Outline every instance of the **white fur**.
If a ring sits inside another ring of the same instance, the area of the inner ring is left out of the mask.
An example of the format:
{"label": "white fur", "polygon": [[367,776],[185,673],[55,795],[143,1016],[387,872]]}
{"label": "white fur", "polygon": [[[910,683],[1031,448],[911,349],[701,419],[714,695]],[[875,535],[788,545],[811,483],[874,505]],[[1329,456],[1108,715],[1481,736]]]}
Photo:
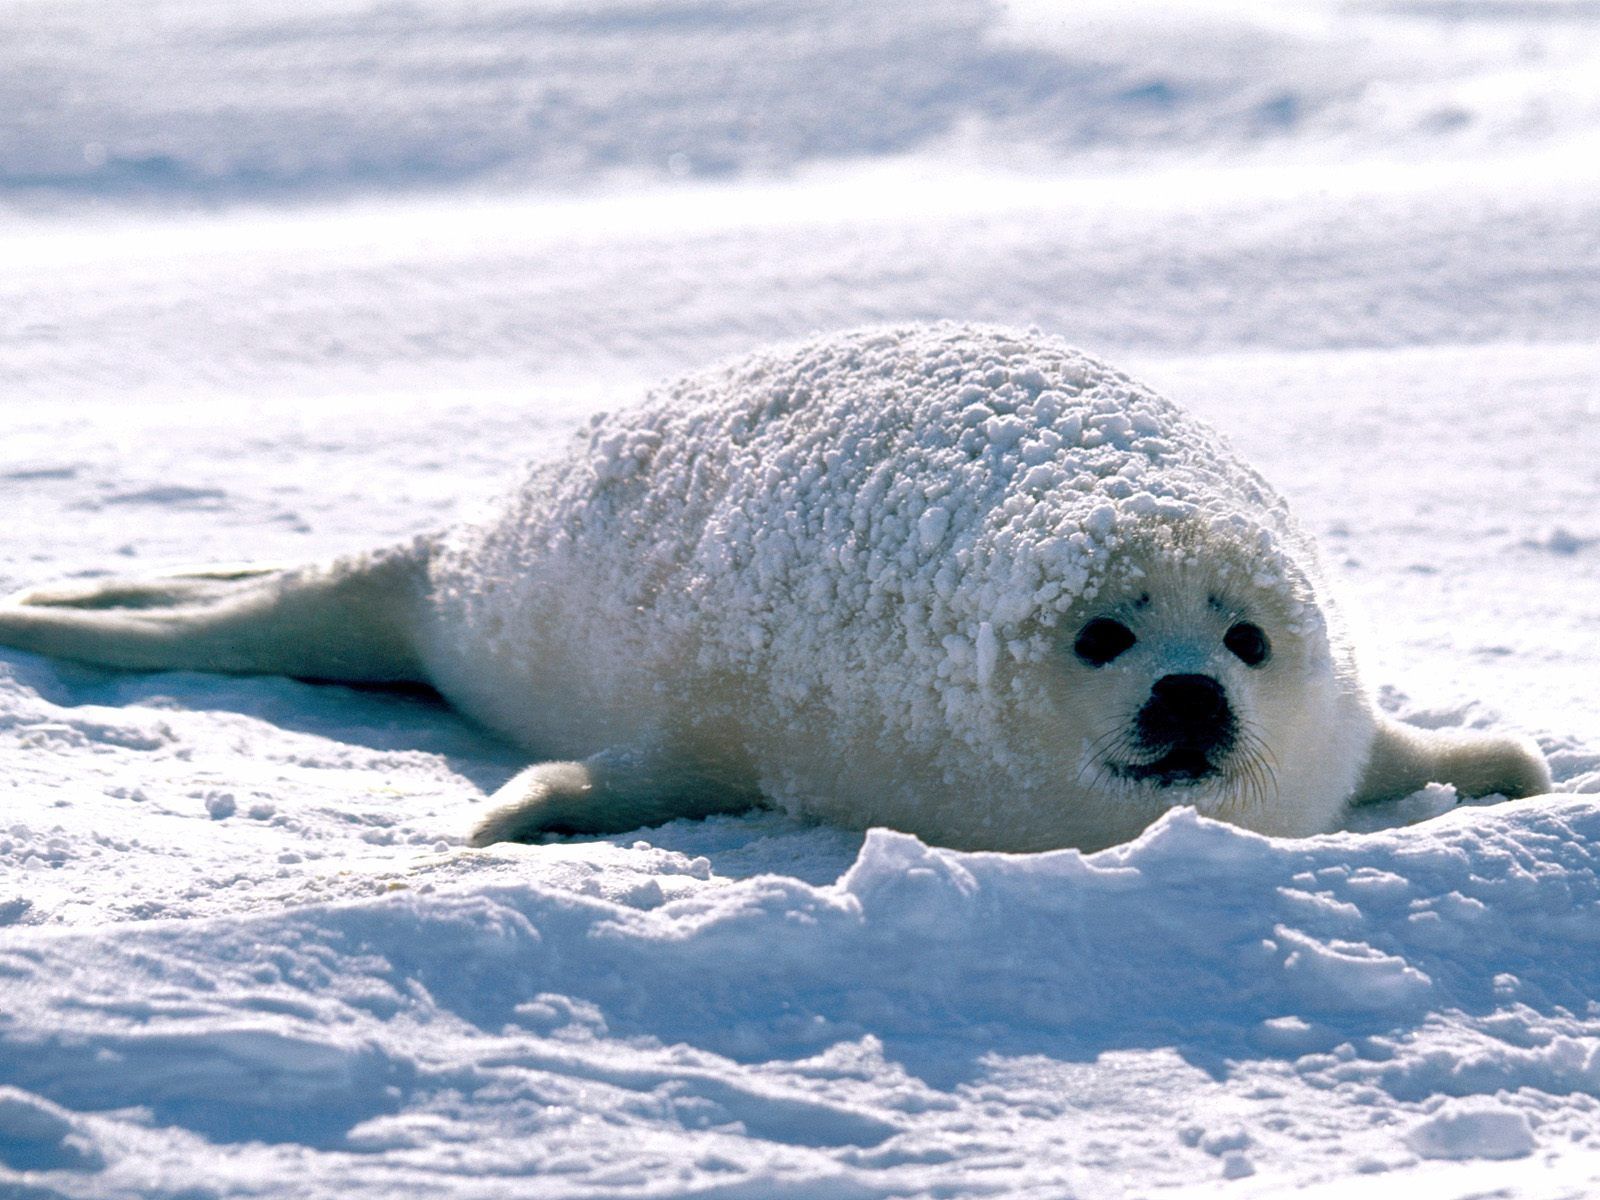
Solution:
{"label": "white fur", "polygon": [[[1442,739],[1385,722],[1364,691],[1310,546],[1277,496],[1203,423],[1106,366],[1040,334],[946,325],[851,332],[756,356],[676,383],[629,412],[594,420],[571,455],[538,471],[487,521],[408,548],[315,571],[242,578],[237,596],[209,578],[203,607],[169,586],[132,617],[105,597],[49,600],[0,612],[0,641],[130,666],[176,663],[336,677],[347,662],[365,678],[426,678],[460,709],[546,759],[504,787],[474,836],[478,844],[553,830],[601,832],[765,802],[844,825],[889,825],[949,846],[1017,850],[1101,846],[1128,838],[1176,803],[1271,834],[1303,835],[1332,827],[1347,802],[1405,791],[1434,779],[1523,792],[1549,786],[1543,763],[1520,742]],[[1116,777],[1103,758],[1158,678],[1177,672],[1204,672],[1223,686],[1244,733],[1219,777],[1167,788]],[[1071,652],[1077,629],[1110,612],[1138,632],[1137,645],[1111,665],[1090,668]],[[1243,618],[1268,631],[1271,660],[1249,668],[1221,645],[1229,621]]]}
{"label": "white fur", "polygon": [[[1390,789],[1401,776],[1361,781],[1373,747],[1389,730],[1364,691],[1308,542],[1272,491],[1214,433],[1168,402],[1050,338],[944,325],[843,334],[683,380],[637,409],[596,421],[577,454],[533,476],[491,525],[456,532],[433,561],[435,605],[423,647],[430,674],[459,705],[528,746],[574,759],[623,745],[649,763],[632,786],[648,792],[693,763],[704,796],[755,792],[795,813],[855,826],[886,824],[950,846],[1005,849],[1102,846],[1132,836],[1167,807],[1181,803],[1270,834],[1307,834],[1332,827],[1347,801]],[[1094,777],[1085,749],[1181,661],[1220,676],[1265,756],[1253,780],[1165,789]],[[1155,593],[1148,635],[1129,659],[1101,672],[1083,668],[1070,653],[1073,631],[1131,587]],[[573,824],[574,794],[552,792],[538,772],[495,797],[499,816],[478,840]],[[1267,624],[1277,650],[1268,666],[1252,672],[1225,653],[1207,596],[1219,590]],[[596,830],[629,819],[628,788],[611,785],[608,800],[589,798]]]}

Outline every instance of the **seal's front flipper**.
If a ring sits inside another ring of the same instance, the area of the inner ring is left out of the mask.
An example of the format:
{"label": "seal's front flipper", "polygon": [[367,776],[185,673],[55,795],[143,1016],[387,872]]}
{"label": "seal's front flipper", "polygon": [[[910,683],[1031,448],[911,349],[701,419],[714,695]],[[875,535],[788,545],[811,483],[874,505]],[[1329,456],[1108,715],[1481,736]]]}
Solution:
{"label": "seal's front flipper", "polygon": [[477,822],[467,842],[477,848],[504,841],[529,841],[546,834],[608,835],[680,819],[697,819],[715,814],[744,812],[759,804],[759,794],[752,789],[730,785],[706,772],[673,765],[648,752],[607,751],[580,762],[543,762],[523,770],[491,796],[492,810]]}
{"label": "seal's front flipper", "polygon": [[1357,804],[1400,798],[1433,783],[1450,784],[1463,796],[1501,795],[1514,799],[1548,793],[1553,786],[1548,766],[1537,745],[1528,738],[1507,734],[1427,730],[1385,720],[1380,723],[1364,776],[1353,800]]}
{"label": "seal's front flipper", "polygon": [[34,588],[0,602],[0,645],[91,664],[137,670],[185,669],[215,672],[277,674],[332,681],[385,683],[426,682],[409,633],[425,580],[428,546],[420,541],[411,546],[304,567],[224,566],[138,579],[111,579]]}

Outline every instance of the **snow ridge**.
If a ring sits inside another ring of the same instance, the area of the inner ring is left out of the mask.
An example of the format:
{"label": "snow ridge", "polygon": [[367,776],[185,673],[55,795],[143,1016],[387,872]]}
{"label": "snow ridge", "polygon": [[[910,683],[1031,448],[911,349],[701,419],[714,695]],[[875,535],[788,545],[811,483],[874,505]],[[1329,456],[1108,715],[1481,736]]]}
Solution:
{"label": "snow ridge", "polygon": [[[62,934],[17,930],[0,959],[13,1000],[0,1039],[0,1071],[16,1084],[0,1098],[11,1166],[54,1161],[105,1174],[95,1194],[162,1189],[188,1128],[219,1142],[266,1141],[252,1153],[263,1163],[315,1162],[323,1183],[400,1181],[432,1152],[463,1156],[459,1170],[545,1174],[564,1159],[591,1171],[623,1154],[689,1189],[742,1179],[758,1190],[803,1160],[826,1194],[893,1195],[943,1181],[1044,1196],[1073,1173],[1047,1163],[927,1158],[972,1114],[959,1099],[973,1089],[993,1095],[987,1120],[1010,1121],[1023,1141],[1066,1137],[1081,1084],[1064,1064],[1163,1045],[1284,1097],[1276,1126],[1237,1136],[1204,1113],[1222,1085],[1174,1059],[1159,1066],[1167,1115],[1131,1136],[1121,1153],[1146,1159],[1160,1145],[1180,1177],[1211,1156],[1227,1172],[1296,1144],[1316,1158],[1323,1138],[1352,1139],[1380,1158],[1411,1150],[1430,1158],[1521,1157],[1600,1111],[1600,976],[1591,935],[1600,920],[1600,817],[1588,801],[1553,799],[1446,819],[1425,843],[1407,832],[1278,842],[1176,811],[1132,845],[1099,854],[960,855],[876,830],[837,885],[814,886],[772,875],[728,882],[684,855],[657,856],[654,877],[688,884],[676,900],[642,890],[623,903],[570,891],[553,863],[523,859],[523,882],[403,890],[381,901],[310,906],[286,914]],[[1376,1089],[1408,1124],[1373,1128],[1350,1101]],[[562,1111],[578,1087],[606,1123],[574,1126]],[[1133,1082],[1097,1102],[1133,1116],[1144,1102]],[[129,1115],[77,1116],[76,1109],[148,1105],[156,1125]],[[1569,1096],[1565,1109],[1540,1102],[1538,1093]]]}

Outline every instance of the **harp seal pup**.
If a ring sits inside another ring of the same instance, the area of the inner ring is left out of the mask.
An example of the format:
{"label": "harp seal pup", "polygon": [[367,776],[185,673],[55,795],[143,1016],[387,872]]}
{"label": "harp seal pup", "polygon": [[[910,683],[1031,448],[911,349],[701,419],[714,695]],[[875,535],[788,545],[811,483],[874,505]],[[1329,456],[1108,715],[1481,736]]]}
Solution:
{"label": "harp seal pup", "polygon": [[469,834],[475,846],[554,833],[607,833],[764,803],[845,826],[886,825],[953,848],[1025,851],[1117,844],[1178,804],[1271,835],[1310,835],[1336,826],[1347,804],[1400,796],[1437,780],[1468,794],[1530,795],[1550,789],[1548,768],[1532,743],[1509,735],[1431,732],[1396,723],[1375,708],[1308,541],[1274,491],[1202,422],[1106,365],[1038,332],[946,325],[851,331],[756,355],[665,386],[633,410],[592,420],[569,455],[539,468],[488,519],[395,549],[299,569],[248,567],[33,590],[0,607],[0,643],[121,668],[270,672],[320,680],[428,682],[466,715],[525,747],[538,761],[498,791]]}

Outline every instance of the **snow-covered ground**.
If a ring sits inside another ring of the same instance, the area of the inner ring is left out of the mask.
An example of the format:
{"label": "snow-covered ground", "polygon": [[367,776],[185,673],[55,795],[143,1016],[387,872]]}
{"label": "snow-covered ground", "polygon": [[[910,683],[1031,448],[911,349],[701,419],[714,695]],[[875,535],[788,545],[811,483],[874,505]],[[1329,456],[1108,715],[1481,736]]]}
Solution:
{"label": "snow-covered ground", "polygon": [[1210,418],[1291,500],[1339,574],[1385,704],[1420,724],[1520,727],[1540,739],[1563,795],[1460,808],[1442,788],[1360,816],[1357,830],[1302,842],[1271,841],[1175,812],[1135,843],[1090,857],[966,855],[757,814],[543,847],[461,848],[475,805],[522,761],[427,697],[190,674],[118,675],[0,651],[0,1196],[1030,1197],[1235,1195],[1564,1197],[1600,1194],[1600,214],[1600,8],[1586,0],[1190,0],[1165,4],[669,0],[326,0],[247,5],[234,0],[0,0],[0,587],[214,560],[304,560],[393,541],[467,516],[597,409],[627,402],[660,376],[772,340],[869,321],[953,317],[1039,325],[1115,362]]}

